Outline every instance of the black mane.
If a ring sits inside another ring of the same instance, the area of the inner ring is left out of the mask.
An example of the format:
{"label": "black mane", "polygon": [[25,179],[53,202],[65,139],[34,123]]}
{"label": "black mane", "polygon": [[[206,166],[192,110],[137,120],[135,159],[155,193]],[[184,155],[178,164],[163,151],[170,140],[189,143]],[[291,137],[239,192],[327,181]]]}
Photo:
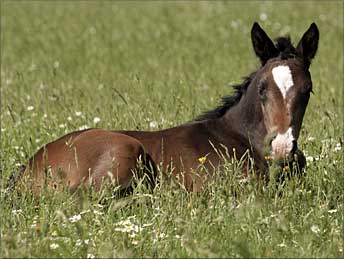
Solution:
{"label": "black mane", "polygon": [[246,91],[256,73],[257,72],[253,72],[252,74],[247,77],[245,77],[243,82],[241,84],[233,85],[232,86],[235,90],[234,94],[230,96],[226,96],[222,97],[222,104],[217,107],[214,109],[206,112],[196,118],[195,120],[198,121],[210,119],[214,119],[222,117],[226,112],[229,109],[239,102],[242,96]]}
{"label": "black mane", "polygon": [[[244,81],[240,84],[233,85],[234,91],[233,95],[229,96],[222,97],[222,104],[212,110],[205,112],[196,118],[195,121],[199,121],[203,120],[214,119],[222,117],[226,112],[228,110],[240,101],[241,98],[247,90],[251,82],[256,75],[257,71],[255,71],[248,76],[244,78]],[[278,51],[277,57],[284,59],[293,58],[297,56],[297,52],[295,48],[292,44],[289,36],[285,37],[279,37],[275,39],[275,46]]]}
{"label": "black mane", "polygon": [[275,39],[275,46],[277,49],[279,53],[278,57],[279,57],[282,59],[294,58],[294,57],[298,56],[295,47],[292,45],[291,40],[289,36],[285,37],[279,37]]}

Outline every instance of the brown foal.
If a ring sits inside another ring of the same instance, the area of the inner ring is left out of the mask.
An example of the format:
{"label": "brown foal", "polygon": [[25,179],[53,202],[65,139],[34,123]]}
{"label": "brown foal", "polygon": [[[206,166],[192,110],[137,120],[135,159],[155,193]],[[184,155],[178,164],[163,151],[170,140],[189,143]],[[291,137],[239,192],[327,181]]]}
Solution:
{"label": "brown foal", "polygon": [[[271,151],[268,155],[283,165],[297,161],[302,168],[306,162],[297,144],[303,118],[312,88],[309,66],[317,50],[319,35],[318,27],[313,23],[303,36],[296,47],[292,45],[289,38],[277,38],[274,44],[258,24],[254,23],[251,34],[254,51],[261,61],[261,67],[244,80],[242,84],[235,86],[235,95],[223,98],[223,103],[218,107],[202,115],[193,121],[173,128],[153,132],[131,131],[110,131],[99,129],[90,129],[71,133],[43,146],[31,159],[20,175],[20,181],[27,185],[22,179],[27,178],[32,184],[28,187],[36,193],[40,190],[49,174],[48,185],[58,188],[67,185],[73,192],[82,182],[87,181],[96,187],[96,191],[100,189],[105,179],[111,179],[113,183],[124,189],[130,185],[139,160],[152,171],[153,179],[157,175],[157,165],[164,169],[169,169],[185,186],[188,191],[200,191],[205,178],[213,172],[224,161],[220,153],[241,158],[247,151],[254,162],[247,161],[243,169],[243,177],[247,176],[249,166],[253,166],[259,178],[268,180],[266,156],[265,150],[267,144]],[[201,172],[200,168],[207,169]]]}

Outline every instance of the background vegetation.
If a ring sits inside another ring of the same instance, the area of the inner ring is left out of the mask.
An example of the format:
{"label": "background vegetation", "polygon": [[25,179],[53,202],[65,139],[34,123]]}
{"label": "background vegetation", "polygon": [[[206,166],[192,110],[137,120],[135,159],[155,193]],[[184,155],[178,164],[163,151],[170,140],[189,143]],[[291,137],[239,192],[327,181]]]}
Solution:
{"label": "background vegetation", "polygon": [[249,32],[254,21],[258,21],[271,37],[290,34],[296,44],[311,22],[316,21],[321,33],[319,50],[311,68],[315,93],[312,97],[305,116],[299,143],[308,160],[307,175],[301,180],[290,180],[282,190],[283,195],[279,196],[273,183],[258,192],[254,183],[242,184],[231,177],[235,172],[233,163],[229,161],[222,180],[208,185],[200,195],[189,194],[172,182],[163,182],[151,193],[139,186],[133,195],[126,198],[112,198],[109,190],[102,193],[85,191],[77,203],[66,193],[55,194],[48,191],[37,201],[27,194],[15,194],[1,198],[1,257],[257,257],[343,257],[343,133],[343,5],[341,1],[280,1],[170,2],[70,1],[1,1],[1,150],[2,184],[4,184],[14,168],[23,163],[42,145],[68,132],[87,127],[99,127],[109,129],[127,129],[156,130],[180,124],[217,105],[221,96],[230,94],[232,90],[229,86],[257,68],[259,64],[253,53]]}

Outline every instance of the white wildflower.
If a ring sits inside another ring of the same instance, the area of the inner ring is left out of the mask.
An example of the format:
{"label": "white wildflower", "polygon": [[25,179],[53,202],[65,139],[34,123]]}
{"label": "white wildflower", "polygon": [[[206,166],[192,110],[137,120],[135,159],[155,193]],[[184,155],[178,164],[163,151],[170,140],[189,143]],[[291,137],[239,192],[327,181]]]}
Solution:
{"label": "white wildflower", "polygon": [[53,244],[50,244],[50,248],[53,249],[53,250],[58,248],[59,246],[59,245],[55,243],[51,243]]}
{"label": "white wildflower", "polygon": [[310,136],[306,139],[311,142],[315,140],[315,138],[311,136]]}
{"label": "white wildflower", "polygon": [[129,224],[130,225],[131,224],[130,220],[126,219],[127,220],[122,220],[115,224],[121,226],[128,225]]}
{"label": "white wildflower", "polygon": [[286,247],[286,244],[283,242],[277,245],[279,247]]}
{"label": "white wildflower", "polygon": [[307,162],[313,162],[314,160],[315,159],[311,156],[307,156],[306,159]]}
{"label": "white wildflower", "polygon": [[95,210],[93,210],[93,213],[96,215],[102,215],[105,213]]}
{"label": "white wildflower", "polygon": [[98,117],[95,117],[93,120],[94,124],[96,124],[100,122],[102,120]]}
{"label": "white wildflower", "polygon": [[133,238],[137,235],[136,234],[141,232],[144,228],[145,227],[141,226],[137,223],[136,216],[131,216],[124,220],[122,220],[115,224],[117,227],[113,230],[119,232],[128,233],[129,237]]}
{"label": "white wildflower", "polygon": [[68,121],[72,121],[72,117],[70,116],[68,116],[67,119]]}
{"label": "white wildflower", "polygon": [[267,20],[267,14],[265,13],[261,13],[259,17],[261,21],[263,21]]}
{"label": "white wildflower", "polygon": [[36,228],[37,224],[37,221],[35,219],[31,225],[31,228]]}
{"label": "white wildflower", "polygon": [[337,212],[337,209],[331,209],[333,210],[328,210],[328,213],[332,214]]}
{"label": "white wildflower", "polygon": [[79,117],[80,116],[82,115],[82,112],[78,111],[77,112],[76,110],[75,115]]}
{"label": "white wildflower", "polygon": [[316,234],[318,234],[320,232],[320,228],[316,225],[312,225],[311,227],[311,231]]}
{"label": "white wildflower", "polygon": [[168,236],[164,233],[160,233],[159,238],[161,239],[163,239]]}
{"label": "white wildflower", "polygon": [[80,220],[81,220],[81,216],[82,215],[79,214],[75,215],[69,218],[69,221],[72,223],[74,223]]}
{"label": "white wildflower", "polygon": [[32,111],[34,108],[34,106],[28,106],[27,109],[28,111]]}
{"label": "white wildflower", "polygon": [[82,125],[84,126],[80,126],[79,129],[80,130],[88,129],[89,128],[88,125]]}
{"label": "white wildflower", "polygon": [[60,123],[59,128],[65,128],[67,126],[65,124],[61,124]]}
{"label": "white wildflower", "polygon": [[22,151],[20,151],[19,154],[23,157],[25,158],[26,156],[24,152]]}
{"label": "white wildflower", "polygon": [[135,245],[139,244],[138,243],[138,241],[136,240],[132,240],[132,244]]}
{"label": "white wildflower", "polygon": [[134,232],[133,232],[127,236],[131,237],[129,238],[135,238],[136,237],[136,233]]}
{"label": "white wildflower", "polygon": [[89,239],[81,240],[82,239],[77,239],[75,243],[76,244],[74,245],[79,247],[84,244],[87,245],[89,244]]}
{"label": "white wildflower", "polygon": [[334,149],[335,152],[336,150],[336,152],[341,150],[341,144],[339,143],[337,143]]}
{"label": "white wildflower", "polygon": [[14,210],[16,209],[12,210],[12,214],[15,215],[21,214],[22,213],[22,209]]}
{"label": "white wildflower", "polygon": [[158,126],[158,122],[156,121],[152,121],[149,123],[149,127],[152,128],[157,128]]}

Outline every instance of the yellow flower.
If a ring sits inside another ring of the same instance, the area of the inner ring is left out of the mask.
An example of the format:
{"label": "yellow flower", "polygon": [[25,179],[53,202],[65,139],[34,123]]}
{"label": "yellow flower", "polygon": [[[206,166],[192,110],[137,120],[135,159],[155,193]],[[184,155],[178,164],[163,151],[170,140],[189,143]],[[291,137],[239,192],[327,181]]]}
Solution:
{"label": "yellow flower", "polygon": [[201,157],[199,157],[198,160],[201,164],[204,164],[206,161],[207,157],[205,156]]}
{"label": "yellow flower", "polygon": [[274,159],[273,158],[272,156],[271,156],[265,156],[265,160],[269,161]]}
{"label": "yellow flower", "polygon": [[289,167],[287,164],[283,169],[284,172],[288,171]]}

